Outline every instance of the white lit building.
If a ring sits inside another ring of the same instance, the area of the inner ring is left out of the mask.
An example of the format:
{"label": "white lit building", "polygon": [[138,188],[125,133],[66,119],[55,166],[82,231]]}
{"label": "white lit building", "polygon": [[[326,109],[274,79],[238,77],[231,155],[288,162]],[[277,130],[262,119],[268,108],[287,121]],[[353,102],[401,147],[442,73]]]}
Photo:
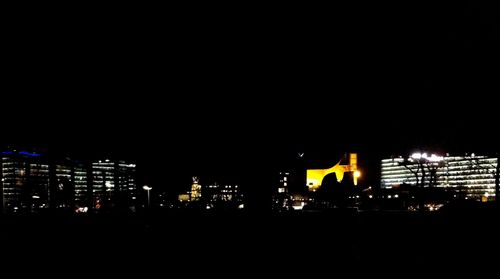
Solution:
{"label": "white lit building", "polygon": [[89,195],[88,174],[87,168],[84,163],[78,162],[74,162],[73,167],[73,171],[74,193],[75,205],[80,208],[81,207],[83,208],[88,206]]}
{"label": "white lit building", "polygon": [[48,207],[49,199],[49,165],[46,160],[46,158],[39,153],[28,151],[9,150],[1,153],[1,159],[0,166],[1,186],[2,209],[9,211],[30,211],[36,209],[44,208]]}
{"label": "white lit building", "polygon": [[279,172],[279,182],[273,193],[273,202],[272,206],[273,210],[277,210],[279,211],[285,209],[287,209],[289,201],[289,192],[290,174],[289,172],[281,171],[283,172]]}
{"label": "white lit building", "polygon": [[[466,199],[486,200],[494,198],[495,194],[495,177],[494,177],[497,159],[484,156],[477,156],[473,154],[464,156],[448,156],[440,157],[433,155],[427,157],[435,163],[440,162],[439,168],[435,165],[436,172],[435,181],[435,187],[444,187],[448,190],[464,193]],[[381,160],[381,189],[387,189],[402,184],[417,185],[417,178],[414,173],[417,171],[417,164],[410,164],[403,166],[406,160],[402,157],[386,159]],[[427,173],[423,183],[423,187],[429,187],[431,176],[428,168],[424,166]],[[417,174],[420,180],[422,175],[421,171]],[[416,153],[411,157],[416,158]],[[428,156],[425,153],[421,155]]]}
{"label": "white lit building", "polygon": [[92,191],[93,207],[99,209],[103,207],[114,207],[117,203],[128,204],[134,204],[137,198],[137,188],[135,178],[135,164],[129,164],[122,161],[113,161],[106,159],[108,160],[102,160],[92,163]]}

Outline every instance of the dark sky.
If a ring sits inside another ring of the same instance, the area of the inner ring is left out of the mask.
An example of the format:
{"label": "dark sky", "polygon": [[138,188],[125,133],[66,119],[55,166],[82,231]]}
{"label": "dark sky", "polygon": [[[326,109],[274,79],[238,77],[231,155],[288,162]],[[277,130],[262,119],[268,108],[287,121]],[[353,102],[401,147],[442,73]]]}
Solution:
{"label": "dark sky", "polygon": [[53,148],[87,155],[107,153],[132,158],[157,166],[148,176],[157,181],[163,170],[184,175],[214,169],[275,165],[297,150],[315,153],[357,150],[372,158],[423,146],[439,150],[498,149],[498,140],[492,136],[498,125],[497,103],[492,99],[498,88],[498,65],[499,29],[497,4],[464,3],[447,6],[381,6],[377,4],[328,7],[304,7],[291,4],[259,7],[228,6],[110,7],[69,9],[66,13],[28,13],[9,22],[6,47],[3,53],[2,142],[46,144]]}

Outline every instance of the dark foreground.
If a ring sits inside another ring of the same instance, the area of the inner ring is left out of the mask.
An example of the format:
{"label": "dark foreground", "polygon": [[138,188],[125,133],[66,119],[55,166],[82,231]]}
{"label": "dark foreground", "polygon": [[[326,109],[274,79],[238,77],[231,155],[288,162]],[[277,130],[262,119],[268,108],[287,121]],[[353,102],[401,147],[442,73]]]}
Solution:
{"label": "dark foreground", "polygon": [[32,268],[59,270],[63,267],[72,267],[73,272],[91,272],[96,268],[102,267],[112,272],[126,272],[133,269],[148,272],[160,271],[164,274],[175,272],[209,272],[213,274],[234,269],[245,270],[250,273],[264,270],[308,272],[329,268],[346,263],[362,266],[368,264],[381,264],[386,268],[401,264],[409,265],[425,263],[461,263],[496,262],[499,257],[499,230],[497,226],[499,216],[496,212],[452,213],[364,212],[314,212],[273,216],[238,214],[203,215],[177,214],[130,216],[68,216],[50,217],[38,216],[24,217],[2,216],[0,233],[4,267],[17,269]]}

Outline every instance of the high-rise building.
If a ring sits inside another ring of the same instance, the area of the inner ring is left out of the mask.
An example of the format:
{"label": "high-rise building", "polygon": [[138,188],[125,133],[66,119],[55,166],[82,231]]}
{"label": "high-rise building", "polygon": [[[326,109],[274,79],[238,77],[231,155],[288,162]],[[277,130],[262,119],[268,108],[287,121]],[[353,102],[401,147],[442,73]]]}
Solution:
{"label": "high-rise building", "polygon": [[55,184],[51,188],[51,204],[58,208],[72,208],[74,205],[74,188],[72,170],[72,166],[71,161],[67,160],[63,160],[65,161],[55,163],[51,165],[51,169],[53,173],[53,176]]}
{"label": "high-rise building", "polygon": [[72,176],[74,184],[74,196],[75,204],[76,208],[88,208],[90,205],[91,196],[90,194],[91,188],[89,183],[88,174],[88,169],[85,163],[77,161],[73,161]]}
{"label": "high-rise building", "polygon": [[9,211],[30,211],[48,207],[50,195],[49,192],[49,166],[44,156],[40,153],[24,151],[10,150],[1,153],[1,165],[0,169],[1,173],[2,193],[2,205],[4,210]]}
{"label": "high-rise building", "polygon": [[191,201],[196,201],[200,199],[201,197],[201,187],[202,187],[199,183],[199,178],[197,177],[192,177],[193,183],[191,187],[190,198]]}
{"label": "high-rise building", "polygon": [[136,205],[137,201],[138,191],[136,177],[136,165],[123,161],[116,161],[117,170],[117,174],[116,189],[118,190],[119,200],[124,206],[133,207]]}
{"label": "high-rise building", "polygon": [[[417,185],[417,178],[419,181],[419,185],[423,187],[435,186],[436,187],[443,187],[447,190],[455,192],[454,196],[463,195],[465,199],[486,200],[493,199],[495,195],[495,175],[497,159],[486,156],[478,156],[473,154],[464,156],[444,156],[428,155],[425,153],[417,153],[408,158],[399,157],[395,158],[385,159],[381,160],[381,186],[384,190],[402,184],[413,185]],[[425,164],[422,166],[422,159]]]}
{"label": "high-rise building", "polygon": [[123,161],[112,161],[108,159],[106,160],[102,160],[92,163],[92,207],[97,209],[108,208],[115,206],[126,206],[130,207],[135,205],[137,198],[137,187],[135,177],[135,164],[129,164]]}
{"label": "high-rise building", "polygon": [[283,172],[279,172],[279,181],[274,193],[273,194],[273,204],[272,206],[273,210],[278,210],[287,209],[289,200],[289,193],[290,173],[286,171],[281,171]]}
{"label": "high-rise building", "polygon": [[0,175],[1,179],[0,196],[2,200],[2,208],[4,212],[25,212],[38,211],[45,208],[61,208],[85,212],[91,208],[98,209],[102,207],[107,208],[116,206],[125,207],[135,207],[137,200],[136,165],[127,163],[123,161],[114,161],[106,160],[89,164],[67,158],[63,159],[50,157],[47,152],[43,153],[21,150],[8,150],[0,153]]}

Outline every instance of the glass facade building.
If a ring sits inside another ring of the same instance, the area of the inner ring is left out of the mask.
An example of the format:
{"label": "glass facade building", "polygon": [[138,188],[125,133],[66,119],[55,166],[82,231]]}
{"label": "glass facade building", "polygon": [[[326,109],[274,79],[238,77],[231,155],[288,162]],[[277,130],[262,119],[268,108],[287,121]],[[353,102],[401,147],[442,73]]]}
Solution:
{"label": "glass facade building", "polygon": [[0,175],[1,179],[0,196],[2,200],[2,212],[27,212],[38,211],[45,208],[63,208],[80,212],[85,212],[91,209],[110,208],[115,206],[130,207],[135,206],[138,192],[136,182],[136,165],[121,161],[112,161],[108,160],[91,163],[87,163],[66,158],[61,160],[52,158],[45,153],[26,151],[8,150],[0,153]]}
{"label": "glass facade building", "polygon": [[97,162],[92,163],[92,197],[93,207],[97,209],[113,207],[113,206],[126,204],[131,206],[134,205],[137,198],[137,187],[135,177],[136,164],[129,164],[123,161],[102,160]]}
{"label": "glass facade building", "polygon": [[1,173],[2,191],[2,203],[4,210],[11,211],[31,211],[37,209],[48,207],[49,201],[49,166],[44,160],[43,156],[37,153],[24,151],[17,151],[6,151],[2,152],[1,165],[0,169]]}
{"label": "glass facade building", "polygon": [[[440,166],[436,168],[435,183],[435,187],[443,187],[447,190],[453,191],[463,196],[467,199],[484,200],[493,199],[495,195],[495,174],[497,159],[486,156],[477,156],[473,154],[469,156],[448,156],[442,157],[442,162]],[[405,158],[399,157],[400,158],[383,159],[381,162],[381,189],[387,189],[402,184],[417,185],[417,178],[414,173],[418,167],[415,163],[404,166]],[[428,188],[432,176],[428,172],[423,181],[423,186]],[[419,180],[422,176],[420,171]]]}

